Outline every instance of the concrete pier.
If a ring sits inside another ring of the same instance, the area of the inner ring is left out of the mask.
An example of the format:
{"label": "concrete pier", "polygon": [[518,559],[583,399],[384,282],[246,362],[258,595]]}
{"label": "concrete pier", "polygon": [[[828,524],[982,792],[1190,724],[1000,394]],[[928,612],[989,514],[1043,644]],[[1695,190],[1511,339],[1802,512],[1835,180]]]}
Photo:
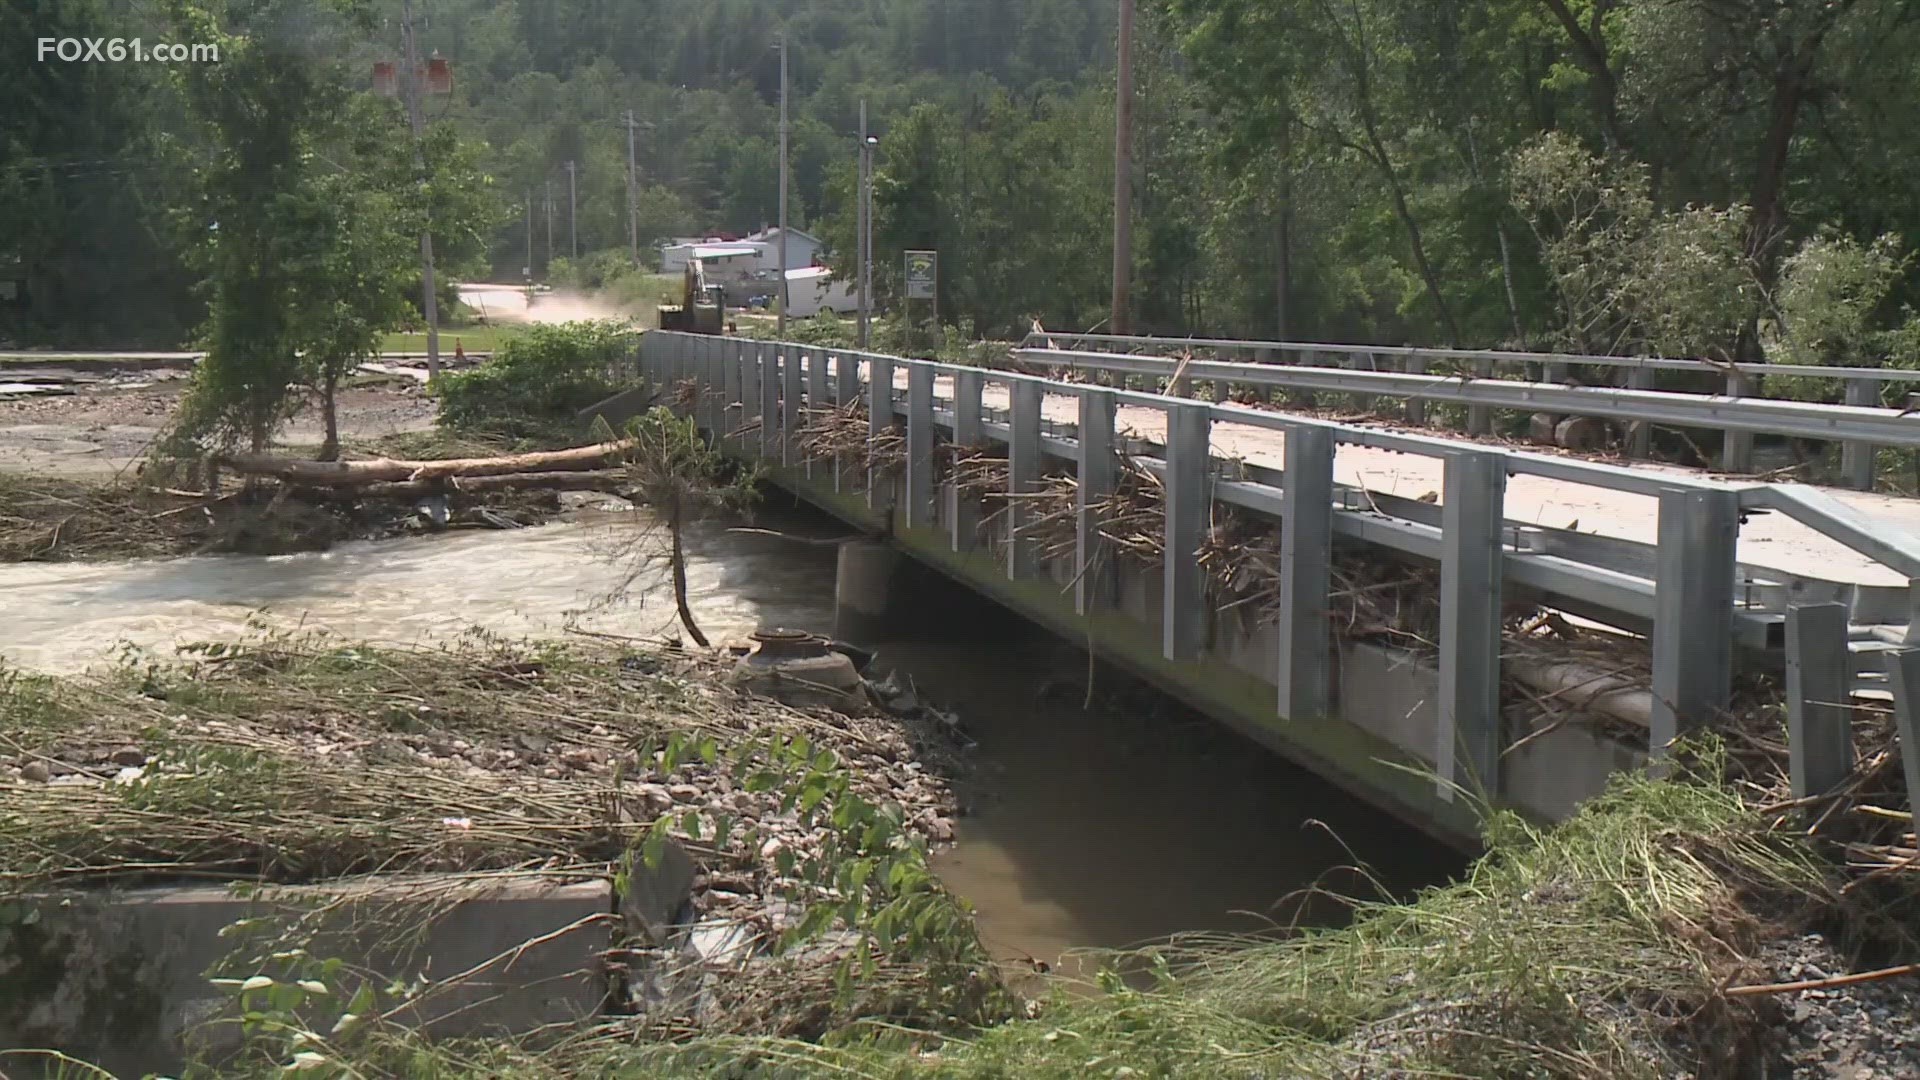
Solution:
{"label": "concrete pier", "polygon": [[874,641],[886,628],[894,589],[900,570],[901,555],[896,549],[881,541],[863,539],[843,542],[838,549],[835,595],[835,636],[856,644]]}

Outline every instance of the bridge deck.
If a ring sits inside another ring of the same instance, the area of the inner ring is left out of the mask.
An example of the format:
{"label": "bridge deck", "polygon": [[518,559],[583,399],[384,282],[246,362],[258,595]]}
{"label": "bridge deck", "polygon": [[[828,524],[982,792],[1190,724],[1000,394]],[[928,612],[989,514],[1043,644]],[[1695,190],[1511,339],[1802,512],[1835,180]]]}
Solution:
{"label": "bridge deck", "polygon": [[[1507,519],[1556,528],[1566,528],[1650,544],[1657,542],[1657,499],[1643,495],[1555,481],[1545,477],[1518,475],[1509,478],[1504,504]],[[1907,579],[1824,535],[1781,514],[1752,511],[1740,531],[1738,556],[1742,562],[1806,576],[1871,585],[1904,586]],[[1335,481],[1378,493],[1417,499],[1442,490],[1443,463],[1440,459],[1361,446],[1339,445],[1335,455]],[[1277,468],[1284,466],[1284,438],[1280,433],[1217,420],[1212,434],[1214,452]],[[1831,488],[1829,493],[1850,505],[1909,532],[1920,533],[1920,500]],[[1165,414],[1159,410],[1123,405],[1118,408],[1117,425],[1156,442],[1165,440]],[[1070,424],[1077,418],[1076,398],[1049,394],[1042,408],[1047,419]],[[1699,470],[1640,462],[1633,465],[1637,470],[1698,479],[1706,475]],[[1004,409],[1010,404],[1006,387],[989,384],[983,398],[989,407]],[[951,395],[951,379],[939,379],[936,393]],[[907,376],[897,372],[896,385],[904,392]],[[1422,431],[1445,438],[1445,431]]]}

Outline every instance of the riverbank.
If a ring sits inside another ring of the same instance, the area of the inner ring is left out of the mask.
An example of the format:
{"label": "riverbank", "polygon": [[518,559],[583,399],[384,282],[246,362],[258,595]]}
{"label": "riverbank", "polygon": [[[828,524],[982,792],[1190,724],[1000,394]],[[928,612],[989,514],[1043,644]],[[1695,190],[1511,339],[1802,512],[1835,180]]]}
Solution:
{"label": "riverbank", "polygon": [[[1504,817],[1490,828],[1491,852],[1453,884],[1404,904],[1358,903],[1351,927],[1288,938],[1195,938],[1107,957],[1111,967],[1159,975],[1152,986],[1031,980],[1035,1001],[1010,1023],[903,1009],[883,963],[870,984],[809,952],[757,961],[773,981],[695,1022],[649,1026],[618,1012],[608,1025],[567,1026],[557,1042],[420,1043],[397,1029],[364,1039],[322,1038],[309,1053],[343,1056],[361,1076],[706,1076],[754,1063],[774,1076],[1223,1076],[1490,1075],[1697,1077],[1911,1075],[1920,986],[1910,975],[1828,986],[1828,978],[1914,960],[1914,873],[1887,870],[1906,824],[1895,822],[1898,767],[1881,721],[1862,718],[1862,775],[1843,802],[1780,806],[1778,749],[1749,731],[1727,733],[1739,752],[1700,755],[1676,782],[1627,777],[1571,824],[1541,832]],[[569,821],[584,831],[511,849],[488,873],[535,865],[549,875],[610,866],[652,832],[644,814],[607,833],[606,792],[642,807],[666,788],[668,829],[696,861],[719,827],[709,801],[718,786],[722,806],[746,787],[732,770],[705,767],[700,734],[682,740],[677,768],[641,774],[563,765],[572,750],[668,750],[674,731],[791,723],[890,792],[898,782],[935,815],[920,834],[936,852],[953,796],[932,742],[877,766],[840,741],[886,719],[828,720],[838,735],[738,700],[712,681],[715,665],[672,650],[614,650],[583,662],[549,646],[502,647],[478,638],[450,650],[317,649],[266,642],[204,652],[189,668],[120,667],[108,680],[14,680],[1,709],[11,718],[51,695],[68,703],[41,744],[78,768],[46,782],[99,788],[167,760],[170,739],[194,746],[214,723],[218,748],[317,757],[264,783],[208,783],[209,767],[181,775],[221,798],[222,842],[253,842],[286,865],[348,849],[319,842],[371,827],[377,856],[398,870],[463,851],[484,822]],[[784,889],[795,879],[761,843],[736,849],[754,873],[702,870],[721,912],[790,914]],[[86,828],[28,830],[35,852],[78,832],[109,837],[118,821],[87,802]],[[466,786],[498,784],[536,808],[517,820]],[[321,818],[294,812],[318,790],[342,792]],[[762,739],[716,736],[715,759]],[[1151,802],[1150,777],[1108,773]],[[1143,887],[1185,888],[1174,866]],[[179,806],[171,784],[139,808]],[[1188,812],[1163,800],[1161,811],[1177,822]],[[310,879],[275,869],[269,880]],[[703,840],[684,825],[691,808]]]}
{"label": "riverbank", "polygon": [[[952,837],[954,751],[949,725],[917,709],[800,710],[734,691],[724,681],[731,657],[607,645],[509,644],[477,635],[438,649],[392,649],[310,635],[274,636],[189,650],[180,662],[132,662],[81,677],[0,676],[0,913],[0,1045],[82,1047],[111,1013],[129,1025],[124,986],[92,987],[81,959],[48,965],[36,927],[65,925],[38,897],[207,882],[322,890],[340,882],[432,880],[465,887],[477,879],[532,875],[546,882],[611,881],[622,912],[605,952],[606,1007],[564,1033],[525,1031],[520,1046],[713,1032],[817,1039],[865,1015],[947,1030],[1000,1019],[1007,1006],[965,911],[925,870],[928,848]],[[304,924],[293,918],[271,957],[236,954],[237,986],[257,977],[305,988],[274,1025],[256,1026],[243,1051],[269,1071],[306,1044],[375,1057],[405,1035],[401,1024],[369,1024],[349,1039],[302,1011],[324,996],[331,1026],[365,987],[384,1000],[411,972],[343,970],[291,938]],[[410,993],[450,991],[439,982]]]}

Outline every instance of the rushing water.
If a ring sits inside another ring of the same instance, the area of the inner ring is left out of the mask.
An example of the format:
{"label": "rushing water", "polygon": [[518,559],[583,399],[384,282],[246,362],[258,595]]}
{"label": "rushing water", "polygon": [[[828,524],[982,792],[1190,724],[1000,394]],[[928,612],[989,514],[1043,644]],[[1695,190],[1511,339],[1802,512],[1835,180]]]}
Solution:
{"label": "rushing water", "polygon": [[[1359,860],[1395,889],[1437,878],[1453,865],[1431,845],[1313,777],[1143,692],[1115,699],[1119,677],[1096,672],[1094,707],[1085,709],[1086,657],[955,586],[929,581],[914,585],[921,628],[878,644],[881,664],[910,676],[932,699],[958,709],[979,745],[956,845],[937,860],[944,880],[978,908],[983,936],[998,957],[1057,965],[1070,950],[1129,946],[1184,932],[1259,931],[1302,914],[1289,897],[1316,882],[1352,892],[1362,885],[1345,867]],[[423,641],[478,626],[510,636],[566,633],[566,627],[647,638],[675,632],[674,610],[657,567],[640,574],[622,605],[596,605],[628,575],[608,554],[648,521],[636,514],[504,533],[471,533],[341,546],[322,554],[0,567],[0,655],[20,666],[60,671],[108,660],[123,642],[150,649],[243,634],[251,619],[389,642]],[[832,547],[714,526],[690,536],[689,584],[696,617],[714,640],[737,638],[764,624],[831,631],[834,563]],[[832,526],[810,515],[773,514],[771,527],[791,535],[831,537]],[[1328,906],[1315,905],[1306,916],[1324,919]]]}

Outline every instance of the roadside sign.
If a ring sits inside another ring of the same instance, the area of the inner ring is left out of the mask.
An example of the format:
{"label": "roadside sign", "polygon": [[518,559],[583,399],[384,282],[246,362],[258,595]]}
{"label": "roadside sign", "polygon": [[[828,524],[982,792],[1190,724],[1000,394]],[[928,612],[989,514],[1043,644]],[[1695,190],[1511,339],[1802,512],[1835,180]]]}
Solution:
{"label": "roadside sign", "polygon": [[906,298],[911,299],[924,299],[931,300],[937,298],[938,251],[926,250],[907,250],[905,256]]}

